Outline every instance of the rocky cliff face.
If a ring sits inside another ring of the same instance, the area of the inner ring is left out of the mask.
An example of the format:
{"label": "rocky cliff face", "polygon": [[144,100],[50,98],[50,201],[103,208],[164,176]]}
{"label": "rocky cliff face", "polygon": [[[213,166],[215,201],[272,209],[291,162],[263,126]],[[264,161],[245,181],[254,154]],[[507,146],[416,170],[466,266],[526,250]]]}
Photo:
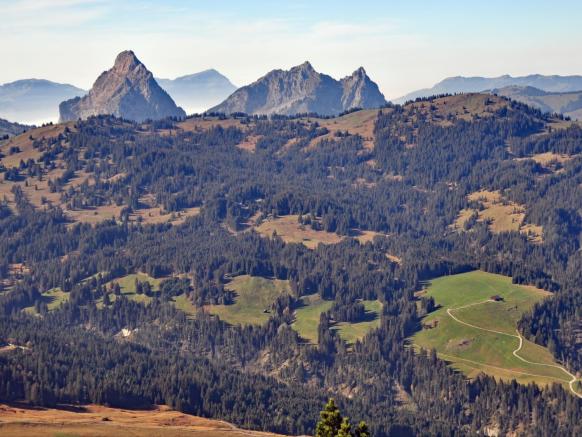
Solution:
{"label": "rocky cliff face", "polygon": [[376,84],[368,77],[363,67],[361,67],[350,76],[343,78],[341,81],[343,87],[342,102],[342,106],[344,110],[355,108],[375,108],[386,104],[386,100]]}
{"label": "rocky cliff face", "polygon": [[152,74],[139,60],[132,51],[124,51],[117,56],[113,68],[100,75],[87,95],[62,102],[59,107],[60,113],[60,122],[102,114],[110,114],[132,120],[141,121],[148,119],[159,119],[171,116],[186,116],[185,112],[177,106],[170,96],[158,85]]}
{"label": "rocky cliff face", "polygon": [[228,114],[239,112],[250,114],[273,114],[294,115],[300,113],[317,113],[321,115],[335,115],[355,107],[369,108],[382,106],[386,101],[375,83],[371,81],[362,68],[356,71],[353,75],[338,81],[327,75],[319,73],[307,62],[287,71],[281,70],[272,71],[255,82],[236,91],[222,103],[208,111],[213,112],[222,112]]}

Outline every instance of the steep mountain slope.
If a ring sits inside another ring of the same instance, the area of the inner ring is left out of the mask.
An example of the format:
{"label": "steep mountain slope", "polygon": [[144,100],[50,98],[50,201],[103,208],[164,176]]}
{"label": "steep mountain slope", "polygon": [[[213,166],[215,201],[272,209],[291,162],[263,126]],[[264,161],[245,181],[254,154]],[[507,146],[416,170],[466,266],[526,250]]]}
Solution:
{"label": "steep mountain slope", "polygon": [[173,98],[176,103],[182,107],[189,113],[193,113],[202,112],[208,108],[221,102],[236,90],[236,86],[231,83],[229,79],[214,69],[210,69],[197,73],[179,77],[175,79],[156,79],[159,85]]}
{"label": "steep mountain slope", "polygon": [[407,101],[416,99],[418,97],[424,97],[441,94],[448,94],[474,92],[479,92],[492,89],[512,86],[527,87],[534,87],[547,92],[557,93],[577,91],[582,90],[582,76],[562,76],[554,75],[548,76],[536,74],[525,76],[513,77],[509,75],[505,75],[493,78],[481,77],[466,77],[460,76],[447,78],[432,87],[415,91],[395,100],[395,103],[403,103]]}
{"label": "steep mountain slope", "polygon": [[527,104],[540,109],[545,112],[557,113],[561,113],[574,119],[578,119],[582,118],[582,91],[558,93],[547,92],[537,88],[529,87],[511,86],[492,90],[492,92]]}
{"label": "steep mountain slope", "polygon": [[342,106],[345,110],[355,108],[375,108],[386,104],[386,100],[376,84],[367,75],[363,67],[360,67],[350,76],[344,78],[340,81],[343,87],[342,102]]}
{"label": "steep mountain slope", "polygon": [[100,114],[110,114],[137,121],[142,121],[146,119],[159,119],[171,116],[185,116],[185,112],[175,104],[171,98],[157,83],[152,74],[139,60],[132,51],[124,51],[117,56],[113,68],[101,74],[87,95],[81,98],[78,97],[61,103],[59,107],[61,121],[74,120]]}
{"label": "steep mountain slope", "polygon": [[359,107],[369,108],[382,106],[386,101],[375,83],[370,80],[363,68],[358,69],[353,75],[338,81],[327,75],[318,73],[308,61],[287,71],[283,70],[273,70],[255,82],[236,91],[222,103],[209,110],[211,112],[221,112],[229,114],[239,112],[251,114],[277,114],[292,115],[300,113],[315,113],[323,115],[335,115],[352,108]]}
{"label": "steep mountain slope", "polygon": [[64,100],[84,95],[86,91],[68,84],[55,83],[47,80],[35,79],[26,79],[0,85],[0,118],[17,121],[21,123],[30,124],[39,124],[51,121],[57,121],[58,117],[58,104]]}

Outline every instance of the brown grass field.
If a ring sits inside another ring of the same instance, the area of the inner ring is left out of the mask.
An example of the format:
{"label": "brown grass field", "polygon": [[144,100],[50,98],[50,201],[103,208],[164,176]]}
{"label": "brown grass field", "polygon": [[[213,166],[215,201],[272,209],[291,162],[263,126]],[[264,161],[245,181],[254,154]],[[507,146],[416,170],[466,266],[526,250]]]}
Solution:
{"label": "brown grass field", "polygon": [[477,215],[477,220],[482,222],[486,220],[490,222],[489,228],[493,233],[497,233],[513,231],[518,231],[527,236],[533,243],[541,243],[543,240],[543,227],[535,224],[524,224],[526,210],[525,206],[506,200],[499,191],[493,191],[483,190],[469,194],[468,199],[473,202],[481,203],[483,210],[471,209],[462,209],[452,227],[455,230],[462,231],[467,220],[476,213]]}
{"label": "brown grass field", "polygon": [[562,169],[555,171],[555,164],[559,164],[563,165],[568,162],[577,157],[563,154],[559,154],[551,152],[544,152],[546,153],[535,154],[531,156],[520,158],[514,159],[517,161],[526,161],[531,160],[539,164],[547,170],[556,172],[564,171]]}
{"label": "brown grass field", "polygon": [[315,249],[318,244],[335,244],[341,241],[342,237],[334,233],[322,231],[316,231],[307,225],[303,226],[298,221],[298,215],[287,215],[264,221],[255,230],[264,236],[270,238],[274,232],[287,243],[301,243],[311,249]]}
{"label": "brown grass field", "polygon": [[236,146],[241,149],[249,152],[254,153],[256,148],[257,143],[262,137],[263,136],[253,135],[248,135],[241,143]]}
{"label": "brown grass field", "polygon": [[477,116],[482,117],[490,117],[498,110],[507,105],[507,101],[500,97],[490,95],[475,93],[468,93],[437,98],[429,102],[415,102],[407,104],[405,107],[409,110],[419,111],[428,116],[434,122],[441,125],[451,125],[452,123],[446,120],[448,115],[452,115],[466,121],[473,121]]}
{"label": "brown grass field", "polygon": [[[300,243],[311,249],[317,248],[318,244],[336,244],[342,241],[345,237],[339,235],[331,232],[314,230],[308,225],[301,225],[298,221],[298,215],[288,215],[275,218],[268,219],[259,224],[254,226],[255,230],[264,237],[271,238],[274,232],[287,243]],[[374,237],[387,235],[372,231],[352,229],[350,237],[354,238],[362,244],[373,241]]]}
{"label": "brown grass field", "polygon": [[310,123],[317,122],[320,126],[328,129],[331,133],[315,138],[310,142],[309,147],[314,147],[320,142],[325,139],[333,139],[335,133],[339,131],[343,132],[346,131],[352,135],[360,135],[363,140],[363,144],[366,149],[372,150],[374,147],[374,126],[377,118],[378,110],[375,108],[370,110],[363,110],[354,112],[340,117],[328,119],[308,118],[303,120]]}
{"label": "brown grass field", "polygon": [[193,435],[204,437],[248,436],[264,437],[275,436],[275,434],[242,430],[226,422],[198,417],[174,411],[164,406],[157,407],[151,410],[128,410],[94,405],[80,406],[65,406],[61,409],[32,408],[24,406],[0,405],[0,434],[4,437],[112,437],[123,436],[146,437],[154,436],[165,437],[173,437]]}

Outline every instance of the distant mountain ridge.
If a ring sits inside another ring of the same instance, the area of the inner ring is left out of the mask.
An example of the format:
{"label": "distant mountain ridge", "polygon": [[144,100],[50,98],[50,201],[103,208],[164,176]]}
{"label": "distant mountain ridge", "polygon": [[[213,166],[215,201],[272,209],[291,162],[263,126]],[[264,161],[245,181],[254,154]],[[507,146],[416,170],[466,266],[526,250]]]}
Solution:
{"label": "distant mountain ridge", "polygon": [[76,87],[72,85],[53,82],[48,80],[40,79],[24,79],[0,85],[0,117],[10,120],[15,120],[21,123],[32,124],[40,124],[44,122],[56,120],[58,116],[58,105],[62,101],[86,94],[85,90]]}
{"label": "distant mountain ridge", "polygon": [[351,75],[338,81],[327,75],[318,73],[308,61],[289,70],[273,70],[253,83],[240,88],[220,104],[210,109],[209,112],[220,112],[228,114],[239,112],[250,114],[271,114],[294,115],[300,113],[317,113],[321,115],[336,115],[354,107],[367,108],[379,107],[387,103],[383,95],[376,84],[368,77],[364,69],[360,68]]}
{"label": "distant mountain ridge", "polygon": [[480,92],[493,89],[499,89],[512,86],[527,87],[533,87],[547,92],[556,93],[560,93],[578,91],[582,90],[582,76],[578,75],[568,76],[531,74],[533,75],[513,77],[509,75],[505,75],[493,78],[481,77],[467,77],[459,76],[447,78],[430,88],[421,89],[394,100],[395,103],[401,103],[421,97],[426,97],[434,95],[476,92]]}
{"label": "distant mountain ridge", "polygon": [[490,92],[519,101],[533,107],[538,108],[545,112],[554,113],[559,113],[577,120],[582,119],[582,91],[555,93],[549,92],[533,87],[508,86],[503,88],[490,90]]}
{"label": "distant mountain ridge", "polygon": [[14,123],[0,118],[0,140],[5,136],[13,136],[18,135],[24,132],[30,128],[30,126],[23,125],[18,123]]}
{"label": "distant mountain ridge", "polygon": [[141,121],[148,119],[159,119],[171,116],[182,117],[186,115],[183,109],[178,107],[169,95],[158,84],[151,73],[139,60],[132,51],[123,51],[118,55],[112,68],[104,72],[98,77],[89,93],[83,97],[78,97],[63,102],[59,105],[60,117],[61,122],[103,114],[110,114],[132,120]]}
{"label": "distant mountain ridge", "polygon": [[171,79],[165,79],[155,78],[158,83],[174,100],[179,105],[189,113],[203,112],[210,107],[218,104],[234,92],[237,88],[229,79],[214,69],[209,69],[200,72]]}

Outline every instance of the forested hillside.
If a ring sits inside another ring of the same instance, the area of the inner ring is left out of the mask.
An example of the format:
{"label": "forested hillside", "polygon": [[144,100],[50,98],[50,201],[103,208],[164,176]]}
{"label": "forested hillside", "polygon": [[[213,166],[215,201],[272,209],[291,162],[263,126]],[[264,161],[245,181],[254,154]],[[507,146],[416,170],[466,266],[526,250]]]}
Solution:
{"label": "forested hillside", "polygon": [[[423,327],[423,317],[436,309],[434,301],[417,293],[433,278],[477,269],[512,277],[514,283],[532,285],[554,294],[534,305],[517,323],[522,336],[550,350],[556,360],[573,373],[582,372],[580,293],[582,289],[582,127],[496,95],[439,96],[375,110],[354,111],[335,118],[211,114],[199,117],[138,123],[107,116],[27,132],[0,145],[0,401],[25,400],[34,404],[95,403],[128,408],[164,404],[191,414],[228,420],[241,427],[290,434],[313,433],[320,409],[331,395],[354,423],[364,419],[373,435],[469,435],[519,432],[531,435],[574,435],[582,433],[582,388],[556,384],[519,384],[509,378],[497,380],[485,372],[471,378],[451,367],[433,351],[415,351],[409,339]],[[242,302],[232,280],[243,275],[288,283],[255,322],[241,325],[227,323],[216,309]],[[316,319],[313,338],[303,338],[296,318]]]}

